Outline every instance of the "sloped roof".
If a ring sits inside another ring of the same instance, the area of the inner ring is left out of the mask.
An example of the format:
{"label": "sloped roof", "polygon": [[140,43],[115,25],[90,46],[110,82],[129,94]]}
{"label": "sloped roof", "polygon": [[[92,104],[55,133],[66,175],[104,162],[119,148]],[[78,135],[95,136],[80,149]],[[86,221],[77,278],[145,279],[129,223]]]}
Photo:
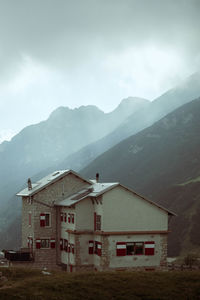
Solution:
{"label": "sloped roof", "polygon": [[63,200],[54,205],[69,207],[78,203],[88,197],[97,197],[109,191],[117,186],[119,186],[127,190],[135,195],[140,198],[157,207],[162,210],[166,211],[169,215],[173,215],[176,216],[176,214],[160,205],[150,200],[149,200],[130,189],[124,186],[117,182],[115,183],[96,183],[95,180],[91,180],[93,183],[90,188],[82,190],[78,193],[74,194],[67,198]]}
{"label": "sloped roof", "polygon": [[125,186],[124,186],[117,182],[111,183],[100,183],[95,181],[97,180],[87,180],[80,176],[79,174],[72,170],[60,170],[52,173],[47,176],[46,176],[37,182],[32,184],[32,188],[30,191],[27,187],[18,193],[17,192],[17,196],[31,196],[37,193],[48,186],[49,185],[55,182],[66,175],[71,173],[78,177],[84,181],[90,184],[90,187],[81,190],[67,198],[62,200],[55,204],[57,206],[62,206],[69,207],[76,204],[84,199],[88,197],[92,197],[94,198],[99,196],[109,191],[117,186],[120,186],[125,189],[142,199],[159,208],[162,210],[166,211],[168,214],[176,216],[176,214],[160,205],[150,200],[149,200],[130,189]]}
{"label": "sloped roof", "polygon": [[82,177],[77,173],[72,170],[58,170],[48,175],[41,179],[37,182],[36,183],[32,183],[32,189],[30,190],[29,191],[28,187],[17,193],[17,196],[31,196],[45,188],[49,185],[55,182],[61,178],[71,173],[78,177],[84,181],[90,184],[92,184],[91,182],[87,180]]}
{"label": "sloped roof", "polygon": [[121,184],[119,184],[120,186],[129,191],[140,198],[159,208],[162,210],[166,211],[169,215],[178,216],[175,213],[170,210],[169,210],[162,206],[158,204],[151,200],[150,200],[139,194],[138,194],[132,190],[125,186]]}
{"label": "sloped roof", "polygon": [[74,194],[67,198],[63,200],[54,205],[60,206],[63,206],[68,207],[76,204],[84,199],[88,197],[97,197],[102,194],[113,188],[119,184],[120,183],[97,183],[92,180],[93,184],[89,188],[85,189],[82,190],[75,194]]}

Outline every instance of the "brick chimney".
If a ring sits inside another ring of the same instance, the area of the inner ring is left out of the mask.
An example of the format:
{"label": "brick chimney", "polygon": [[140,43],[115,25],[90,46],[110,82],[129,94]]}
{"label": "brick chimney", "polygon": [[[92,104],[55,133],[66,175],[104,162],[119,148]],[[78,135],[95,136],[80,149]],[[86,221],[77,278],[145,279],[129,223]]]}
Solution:
{"label": "brick chimney", "polygon": [[28,186],[28,190],[32,190],[32,186],[31,179],[29,177],[27,182]]}
{"label": "brick chimney", "polygon": [[99,173],[96,173],[96,181],[98,184],[99,180]]}

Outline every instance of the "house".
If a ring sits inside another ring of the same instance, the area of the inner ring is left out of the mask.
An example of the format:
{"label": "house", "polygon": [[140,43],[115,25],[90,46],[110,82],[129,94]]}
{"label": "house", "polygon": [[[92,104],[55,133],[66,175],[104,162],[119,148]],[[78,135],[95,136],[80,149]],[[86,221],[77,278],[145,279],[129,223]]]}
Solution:
{"label": "house", "polygon": [[118,183],[99,183],[98,173],[95,180],[88,180],[72,170],[61,170],[53,173],[33,184],[29,178],[27,187],[16,195],[22,197],[22,249],[31,252],[34,259],[32,267],[53,269],[60,268],[68,271],[97,270],[152,269],[166,269],[168,225],[168,220],[174,213],[148,200],[122,185]]}

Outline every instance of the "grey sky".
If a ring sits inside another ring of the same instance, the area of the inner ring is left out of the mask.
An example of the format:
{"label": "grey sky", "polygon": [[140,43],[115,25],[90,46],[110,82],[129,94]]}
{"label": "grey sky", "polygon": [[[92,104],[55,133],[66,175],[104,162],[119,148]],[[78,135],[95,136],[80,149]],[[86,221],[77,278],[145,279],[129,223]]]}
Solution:
{"label": "grey sky", "polygon": [[18,131],[29,124],[34,123],[47,118],[51,111],[59,106],[77,107],[81,105],[94,104],[106,111],[114,109],[123,98],[130,96],[141,96],[152,100],[183,79],[200,68],[200,0],[70,0],[0,0],[0,141],[5,137]]}

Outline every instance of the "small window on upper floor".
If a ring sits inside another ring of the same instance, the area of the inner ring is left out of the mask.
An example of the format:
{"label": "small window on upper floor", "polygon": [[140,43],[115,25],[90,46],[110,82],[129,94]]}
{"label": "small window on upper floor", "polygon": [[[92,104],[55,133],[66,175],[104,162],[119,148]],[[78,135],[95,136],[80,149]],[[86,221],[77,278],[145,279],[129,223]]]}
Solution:
{"label": "small window on upper floor", "polygon": [[94,213],[94,230],[96,231],[97,230],[101,230],[101,215],[96,215],[98,214]]}
{"label": "small window on upper floor", "polygon": [[41,213],[40,216],[40,226],[43,227],[50,227],[51,225],[51,214],[49,213]]}
{"label": "small window on upper floor", "polygon": [[29,228],[32,224],[32,212],[29,212],[28,215],[28,220]]}

